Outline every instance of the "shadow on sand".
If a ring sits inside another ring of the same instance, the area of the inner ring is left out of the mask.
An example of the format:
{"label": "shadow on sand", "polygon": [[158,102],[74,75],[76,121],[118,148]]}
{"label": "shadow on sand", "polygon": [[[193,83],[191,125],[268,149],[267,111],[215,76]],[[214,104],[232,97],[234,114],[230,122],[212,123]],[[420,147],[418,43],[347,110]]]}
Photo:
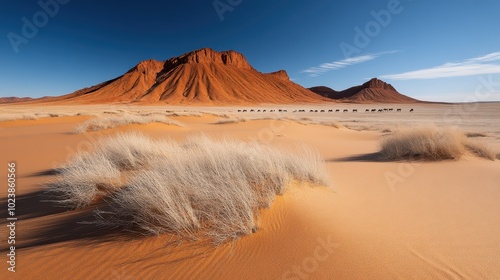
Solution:
{"label": "shadow on sand", "polygon": [[385,159],[380,152],[376,152],[376,153],[363,154],[340,158],[330,159],[326,161],[328,162],[391,162],[391,160]]}
{"label": "shadow on sand", "polygon": [[25,176],[25,177],[29,178],[36,177],[42,177],[53,176],[58,175],[62,173],[62,169],[50,169],[46,170],[30,174]]}
{"label": "shadow on sand", "polygon": [[[22,229],[22,235],[16,239],[16,249],[33,248],[48,245],[55,245],[66,246],[63,242],[78,241],[78,246],[97,246],[104,243],[111,242],[136,241],[153,242],[161,241],[161,245],[149,252],[147,256],[142,256],[143,260],[146,257],[157,258],[159,262],[164,255],[175,252],[176,257],[163,262],[164,264],[180,262],[187,259],[210,255],[216,248],[212,246],[208,240],[200,240],[193,242],[172,233],[167,233],[158,237],[152,237],[137,229],[112,228],[96,223],[95,210],[105,211],[109,209],[109,205],[105,200],[98,201],[83,209],[74,210],[58,206],[54,202],[58,198],[49,196],[43,189],[16,196],[16,203],[15,216],[18,220],[16,224],[17,229]],[[59,174],[59,170],[48,170],[27,176],[31,177],[51,176]],[[3,196],[0,200],[0,209],[7,209],[9,201]],[[0,211],[0,219],[6,220],[9,216],[8,211]],[[6,242],[0,245],[0,252],[5,252],[10,249]]]}
{"label": "shadow on sand", "polygon": [[338,158],[328,159],[327,162],[362,162],[381,163],[385,162],[402,163],[406,163],[410,162],[417,163],[431,162],[442,161],[441,159],[430,159],[418,154],[414,155],[408,155],[398,159],[390,159],[386,157],[380,152],[375,153],[363,154],[346,157],[342,158]]}
{"label": "shadow on sand", "polygon": [[[16,248],[19,249],[27,248],[78,240],[83,242],[84,244],[89,243],[102,242],[135,238],[142,235],[135,233],[119,231],[119,230],[101,227],[91,222],[96,220],[94,214],[94,210],[98,208],[102,209],[106,207],[105,202],[99,202],[84,209],[74,210],[70,210],[56,205],[52,202],[56,199],[49,196],[41,190],[16,196],[16,203],[15,216],[18,220],[15,227],[23,229],[23,236],[16,239]],[[0,209],[7,209],[9,200],[3,197],[0,201]],[[4,220],[9,217],[7,211],[1,211],[0,218]],[[7,251],[6,245],[1,245],[0,251]],[[44,220],[34,221],[40,218]]]}

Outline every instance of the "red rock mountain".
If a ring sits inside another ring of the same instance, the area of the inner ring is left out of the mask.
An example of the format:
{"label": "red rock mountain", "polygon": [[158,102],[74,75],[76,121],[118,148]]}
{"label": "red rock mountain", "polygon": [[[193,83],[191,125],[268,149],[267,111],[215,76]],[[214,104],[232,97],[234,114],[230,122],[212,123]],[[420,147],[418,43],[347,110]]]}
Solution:
{"label": "red rock mountain", "polygon": [[310,88],[310,90],[322,96],[341,101],[365,103],[379,102],[380,103],[406,103],[419,102],[417,100],[399,93],[393,86],[381,80],[374,78],[360,86],[356,86],[342,91],[336,91],[330,88],[322,86]]}
{"label": "red rock mountain", "polygon": [[63,96],[44,101],[82,103],[104,103],[117,102],[128,103],[132,102],[149,103],[182,104],[237,104],[260,103],[305,103],[331,101],[308,90],[290,80],[286,72],[282,71],[266,74],[259,72],[253,68],[242,54],[234,51],[217,52],[211,49],[206,48],[191,52],[162,62],[154,60],[143,61],[118,78]]}

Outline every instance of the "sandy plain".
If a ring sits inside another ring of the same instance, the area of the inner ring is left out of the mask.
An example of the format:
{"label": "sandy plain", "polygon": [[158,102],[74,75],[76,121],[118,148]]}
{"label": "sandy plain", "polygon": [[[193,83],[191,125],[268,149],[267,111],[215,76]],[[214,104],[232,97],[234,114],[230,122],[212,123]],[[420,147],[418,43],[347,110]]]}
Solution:
{"label": "sandy plain", "polygon": [[[0,121],[0,145],[1,163],[6,169],[0,172],[0,182],[7,182],[7,163],[16,162],[17,181],[16,274],[7,271],[7,227],[1,228],[3,264],[0,273],[0,279],[496,279],[500,278],[500,183],[500,162],[467,156],[459,160],[431,161],[383,161],[374,156],[380,150],[380,140],[399,126],[433,123],[439,126],[457,126],[500,153],[500,103],[482,103],[478,104],[417,104],[407,105],[385,104],[273,105],[237,107],[175,107],[118,105],[58,106],[0,105],[0,116],[25,115],[25,120]],[[78,152],[88,150],[91,142],[103,136],[125,131],[139,131],[152,137],[179,140],[201,133],[215,137],[226,135],[245,141],[256,141],[286,149],[298,143],[303,143],[318,149],[325,162],[332,181],[332,188],[294,185],[289,192],[277,198],[271,207],[262,212],[258,232],[215,248],[208,244],[176,240],[174,235],[150,236],[131,236],[122,232],[103,229],[84,223],[93,218],[90,209],[68,211],[45,202],[40,196],[45,184],[56,176],[52,171]],[[82,134],[72,133],[76,126],[89,119],[104,115],[119,115],[125,112],[164,112],[168,110],[180,113],[169,118],[182,123],[182,127],[160,124],[133,125]],[[6,186],[0,189],[2,220],[7,219]],[[337,128],[320,124],[326,121],[340,123],[347,128]],[[394,108],[394,111],[371,113],[372,109]],[[228,119],[247,119],[243,122],[216,123]]]}

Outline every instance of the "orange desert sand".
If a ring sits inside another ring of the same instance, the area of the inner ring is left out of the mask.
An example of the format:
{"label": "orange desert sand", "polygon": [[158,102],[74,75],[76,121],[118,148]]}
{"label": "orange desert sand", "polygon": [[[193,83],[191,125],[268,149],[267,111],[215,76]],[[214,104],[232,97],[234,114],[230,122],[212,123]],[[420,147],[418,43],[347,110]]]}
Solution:
{"label": "orange desert sand", "polygon": [[[7,163],[13,161],[17,163],[17,262],[15,275],[6,270],[6,226],[2,227],[2,264],[0,279],[500,279],[500,162],[469,156],[456,160],[434,161],[381,161],[371,155],[379,151],[380,140],[398,124],[436,123],[440,125],[458,125],[466,131],[483,135],[482,140],[500,153],[499,103],[475,105],[464,110],[460,105],[421,104],[415,105],[374,105],[346,104],[227,107],[155,107],[118,105],[100,106],[96,105],[55,107],[31,105],[1,105],[0,113],[20,116],[44,112],[57,113],[60,117],[48,117],[0,122],[1,183],[7,182]],[[245,141],[256,140],[284,148],[303,143],[318,149],[325,162],[332,181],[332,188],[302,185],[294,187],[261,213],[259,227],[256,233],[215,248],[208,244],[186,241],[180,242],[172,235],[150,236],[133,236],[121,231],[110,231],[84,222],[92,220],[92,214],[86,209],[68,211],[43,201],[40,193],[46,183],[54,179],[55,175],[48,171],[58,167],[78,151],[88,150],[89,142],[103,136],[125,131],[138,131],[156,138],[184,139],[188,136],[203,133],[209,136],[227,135]],[[124,111],[161,112],[167,110],[184,112],[186,116],[169,117],[185,125],[181,127],[162,124],[130,125],[118,128],[80,134],[72,133],[76,126],[91,118],[92,113],[119,114]],[[188,116],[187,111],[211,112],[228,115],[232,118],[273,117],[277,115],[236,112],[242,109],[287,109],[287,113],[276,116],[281,120],[253,120],[222,124],[214,124],[224,118],[216,115]],[[358,109],[360,113],[293,114],[293,110],[330,109]],[[316,124],[302,124],[285,118],[306,118],[319,121],[337,121],[349,128],[339,128]],[[403,108],[401,113],[364,114],[365,108]],[[2,200],[2,219],[6,219],[6,188],[0,189]],[[64,116],[65,111],[75,115],[81,116]]]}

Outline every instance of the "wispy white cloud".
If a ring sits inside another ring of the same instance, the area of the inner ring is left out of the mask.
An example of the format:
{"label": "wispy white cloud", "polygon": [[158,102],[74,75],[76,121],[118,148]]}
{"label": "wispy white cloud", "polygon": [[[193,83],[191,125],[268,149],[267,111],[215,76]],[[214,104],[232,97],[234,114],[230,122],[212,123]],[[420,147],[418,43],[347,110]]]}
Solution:
{"label": "wispy white cloud", "polygon": [[426,79],[432,79],[452,77],[458,77],[500,73],[500,52],[495,52],[479,57],[471,58],[461,62],[446,63],[442,65],[434,67],[413,71],[397,74],[386,75],[379,77],[384,79],[401,80]]}
{"label": "wispy white cloud", "polygon": [[353,65],[362,63],[373,60],[384,54],[394,53],[399,51],[390,51],[374,54],[370,54],[359,56],[348,58],[342,60],[326,63],[320,65],[315,67],[311,67],[300,72],[302,73],[306,73],[313,77],[315,77],[325,73],[329,71],[342,69]]}

